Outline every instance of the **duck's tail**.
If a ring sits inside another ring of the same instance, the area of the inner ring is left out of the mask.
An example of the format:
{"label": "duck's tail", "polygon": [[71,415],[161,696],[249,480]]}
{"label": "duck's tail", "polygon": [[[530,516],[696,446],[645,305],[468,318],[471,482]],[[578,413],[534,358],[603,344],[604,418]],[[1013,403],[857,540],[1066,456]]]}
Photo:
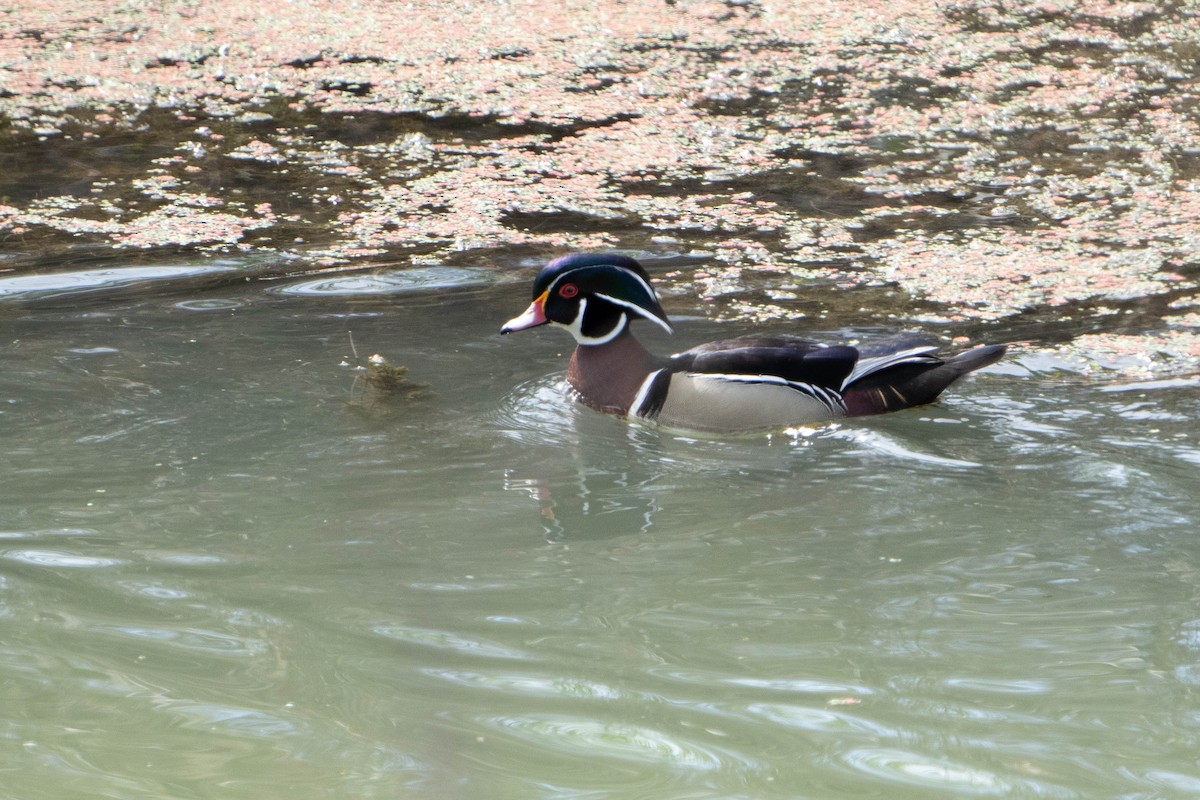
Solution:
{"label": "duck's tail", "polygon": [[849,416],[882,413],[933,402],[948,386],[963,375],[997,362],[1007,351],[1007,345],[992,345],[975,348],[945,359],[925,357],[906,360],[872,371],[849,383],[842,391]]}

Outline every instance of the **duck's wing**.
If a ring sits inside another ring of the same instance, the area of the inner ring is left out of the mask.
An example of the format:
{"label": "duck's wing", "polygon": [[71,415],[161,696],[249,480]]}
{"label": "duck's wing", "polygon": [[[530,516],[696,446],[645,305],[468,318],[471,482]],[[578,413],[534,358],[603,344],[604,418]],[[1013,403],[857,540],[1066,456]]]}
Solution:
{"label": "duck's wing", "polygon": [[845,389],[857,382],[872,375],[901,365],[931,367],[943,364],[943,360],[935,354],[938,349],[936,345],[922,345],[891,352],[883,352],[873,355],[861,355],[838,389]]}
{"label": "duck's wing", "polygon": [[756,334],[705,343],[692,348],[679,355],[722,351],[754,347],[764,347],[790,349],[798,353],[804,353],[828,347],[827,344],[787,334],[765,335]]}
{"label": "duck's wing", "polygon": [[859,357],[858,349],[848,346],[830,346],[791,337],[743,337],[703,345],[670,358],[666,367],[672,371],[727,377],[743,381],[759,379],[813,386],[839,391],[849,378]]}
{"label": "duck's wing", "polygon": [[671,357],[647,377],[629,410],[631,414],[671,427],[710,431],[746,431],[818,423],[846,416],[846,407],[838,390],[852,369],[858,353],[853,347],[833,347],[796,339],[747,337],[710,343]]}

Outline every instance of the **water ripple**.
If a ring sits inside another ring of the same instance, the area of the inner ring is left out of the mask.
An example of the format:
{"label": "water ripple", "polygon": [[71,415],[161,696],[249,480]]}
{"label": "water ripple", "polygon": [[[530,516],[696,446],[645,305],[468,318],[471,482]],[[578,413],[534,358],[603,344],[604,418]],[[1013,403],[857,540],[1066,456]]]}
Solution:
{"label": "water ripple", "polygon": [[1021,679],[1010,680],[975,678],[951,678],[944,681],[947,687],[964,690],[970,692],[980,692],[996,694],[1029,695],[1043,695],[1052,693],[1054,688],[1051,682],[1041,680]]}
{"label": "water ripple", "polygon": [[176,589],[157,583],[152,583],[140,581],[117,581],[114,585],[125,589],[132,594],[146,597],[155,600],[180,600],[192,597],[191,593],[181,589]]}
{"label": "water ripple", "polygon": [[982,796],[1002,796],[1010,794],[1015,786],[991,772],[902,750],[872,747],[854,749],[842,755],[842,760],[853,769],[890,782],[919,787],[931,791],[941,790],[952,792],[957,796],[969,795]]}
{"label": "water ripple", "polygon": [[757,703],[748,706],[747,711],[752,715],[789,728],[813,732],[845,734],[850,733],[865,734],[880,739],[897,739],[902,736],[901,731],[856,715],[827,708],[819,708],[789,704]]}
{"label": "water ripple", "polygon": [[1155,790],[1155,796],[1163,796],[1159,792],[1166,790],[1177,796],[1200,797],[1200,777],[1193,775],[1186,775],[1168,770],[1160,769],[1150,769],[1145,771],[1142,776],[1138,776],[1134,771],[1122,767],[1119,772]]}
{"label": "water ripple", "polygon": [[544,749],[595,759],[609,758],[627,762],[687,768],[691,770],[720,771],[730,756],[717,749],[708,747],[650,728],[630,723],[602,721],[559,715],[513,717],[505,716],[485,717],[480,720],[484,725],[533,743]]}
{"label": "water ripple", "polygon": [[154,551],[144,554],[147,560],[167,565],[180,566],[215,566],[229,564],[229,559],[220,555],[182,552]]}
{"label": "water ripple", "polygon": [[[861,686],[826,681],[799,679],[768,679],[732,678],[722,681],[728,684],[769,690],[771,691],[801,694],[846,695],[865,696],[873,693],[871,689]],[[708,683],[713,680],[713,676],[705,676],[699,683]]]}
{"label": "water ripple", "polygon": [[493,424],[503,435],[525,444],[574,443],[580,438],[576,429],[576,416],[579,407],[575,400],[571,389],[561,375],[540,378],[522,383],[510,392],[496,413]]}
{"label": "water ripple", "polygon": [[90,536],[96,534],[95,530],[88,528],[64,528],[60,529],[18,530],[0,531],[0,540],[10,539],[14,540],[25,539],[37,539],[45,537],[61,537]]}
{"label": "water ripple", "polygon": [[215,273],[232,271],[237,268],[230,266],[198,265],[168,265],[133,267],[119,267],[0,278],[0,299],[13,298],[25,299],[38,298],[50,298],[79,292],[123,288],[140,283],[206,275]]}
{"label": "water ripple", "polygon": [[341,275],[302,282],[280,287],[274,290],[280,294],[298,296],[380,296],[454,288],[486,286],[495,282],[495,275],[491,271],[480,269],[445,267],[429,267],[353,275]]}
{"label": "water ripple", "polygon": [[220,298],[201,298],[182,301],[175,304],[175,307],[182,310],[198,312],[215,312],[236,310],[242,308],[245,304],[238,301]]}
{"label": "water ripple", "polygon": [[183,629],[125,624],[93,625],[94,631],[142,641],[161,643],[191,651],[223,656],[256,657],[270,652],[271,648],[267,642],[258,638],[238,636],[211,630],[188,628]]}
{"label": "water ripple", "polygon": [[463,654],[491,658],[517,660],[530,660],[531,656],[522,651],[499,644],[471,638],[450,631],[411,627],[398,624],[381,624],[370,627],[372,632],[386,638],[410,644],[451,651]]}
{"label": "water ripple", "polygon": [[83,568],[100,568],[117,566],[127,562],[120,559],[106,557],[88,556],[59,551],[28,549],[11,550],[0,553],[0,557],[36,566],[46,567],[76,569]]}
{"label": "water ripple", "polygon": [[473,672],[456,669],[446,669],[429,667],[419,670],[424,674],[461,686],[487,689],[504,693],[537,697],[563,697],[577,699],[614,700],[630,696],[626,693],[607,685],[584,679],[561,676],[542,676],[523,674],[506,674]]}
{"label": "water ripple", "polygon": [[261,738],[276,738],[294,735],[303,732],[296,724],[277,715],[253,709],[236,707],[223,704],[178,700],[162,704],[159,708],[180,719],[184,728],[193,728],[206,732],[215,730],[228,735]]}

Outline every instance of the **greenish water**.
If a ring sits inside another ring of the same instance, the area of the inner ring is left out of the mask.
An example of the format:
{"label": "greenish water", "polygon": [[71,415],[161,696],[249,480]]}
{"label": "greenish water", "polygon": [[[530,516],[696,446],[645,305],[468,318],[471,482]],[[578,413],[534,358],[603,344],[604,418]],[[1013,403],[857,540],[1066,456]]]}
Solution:
{"label": "greenish water", "polygon": [[[936,406],[787,436],[695,440],[614,420],[573,406],[560,379],[570,338],[548,330],[500,339],[498,326],[527,303],[526,272],[507,280],[465,270],[289,283],[244,283],[169,267],[149,289],[90,271],[64,280],[0,284],[0,797],[13,798],[482,798],[1179,797],[1200,795],[1200,394],[1194,381],[1112,386],[1014,361],[964,381]],[[390,398],[362,384],[346,331],[363,361],[377,351],[431,387],[415,398]],[[674,341],[647,333],[656,349],[675,349],[729,332],[726,325],[685,317]]]}

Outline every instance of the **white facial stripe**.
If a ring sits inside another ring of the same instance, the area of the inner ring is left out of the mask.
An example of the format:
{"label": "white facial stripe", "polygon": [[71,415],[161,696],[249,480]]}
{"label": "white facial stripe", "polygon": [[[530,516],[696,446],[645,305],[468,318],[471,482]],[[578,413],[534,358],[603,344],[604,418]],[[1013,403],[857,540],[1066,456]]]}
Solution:
{"label": "white facial stripe", "polygon": [[674,333],[669,325],[656,315],[647,311],[636,304],[621,300],[605,294],[599,293],[595,295],[604,299],[614,304],[630,309],[642,317],[656,323],[669,333]]}
{"label": "white facial stripe", "polygon": [[588,299],[584,298],[579,301],[577,314],[569,324],[564,325],[570,332],[578,344],[595,345],[604,344],[611,341],[624,331],[628,323],[626,315],[622,314],[618,324],[608,333],[599,337],[591,337],[584,334],[582,328]]}
{"label": "white facial stripe", "polygon": [[628,320],[625,314],[622,314],[618,324],[617,323],[609,333],[601,337],[585,337],[582,341],[588,344],[604,344],[613,340],[623,332],[624,332],[628,325]]}
{"label": "white facial stripe", "polygon": [[582,322],[587,303],[587,299],[580,299],[576,316],[570,323],[565,326],[571,333],[577,342],[582,342],[584,338],[582,332]]}

